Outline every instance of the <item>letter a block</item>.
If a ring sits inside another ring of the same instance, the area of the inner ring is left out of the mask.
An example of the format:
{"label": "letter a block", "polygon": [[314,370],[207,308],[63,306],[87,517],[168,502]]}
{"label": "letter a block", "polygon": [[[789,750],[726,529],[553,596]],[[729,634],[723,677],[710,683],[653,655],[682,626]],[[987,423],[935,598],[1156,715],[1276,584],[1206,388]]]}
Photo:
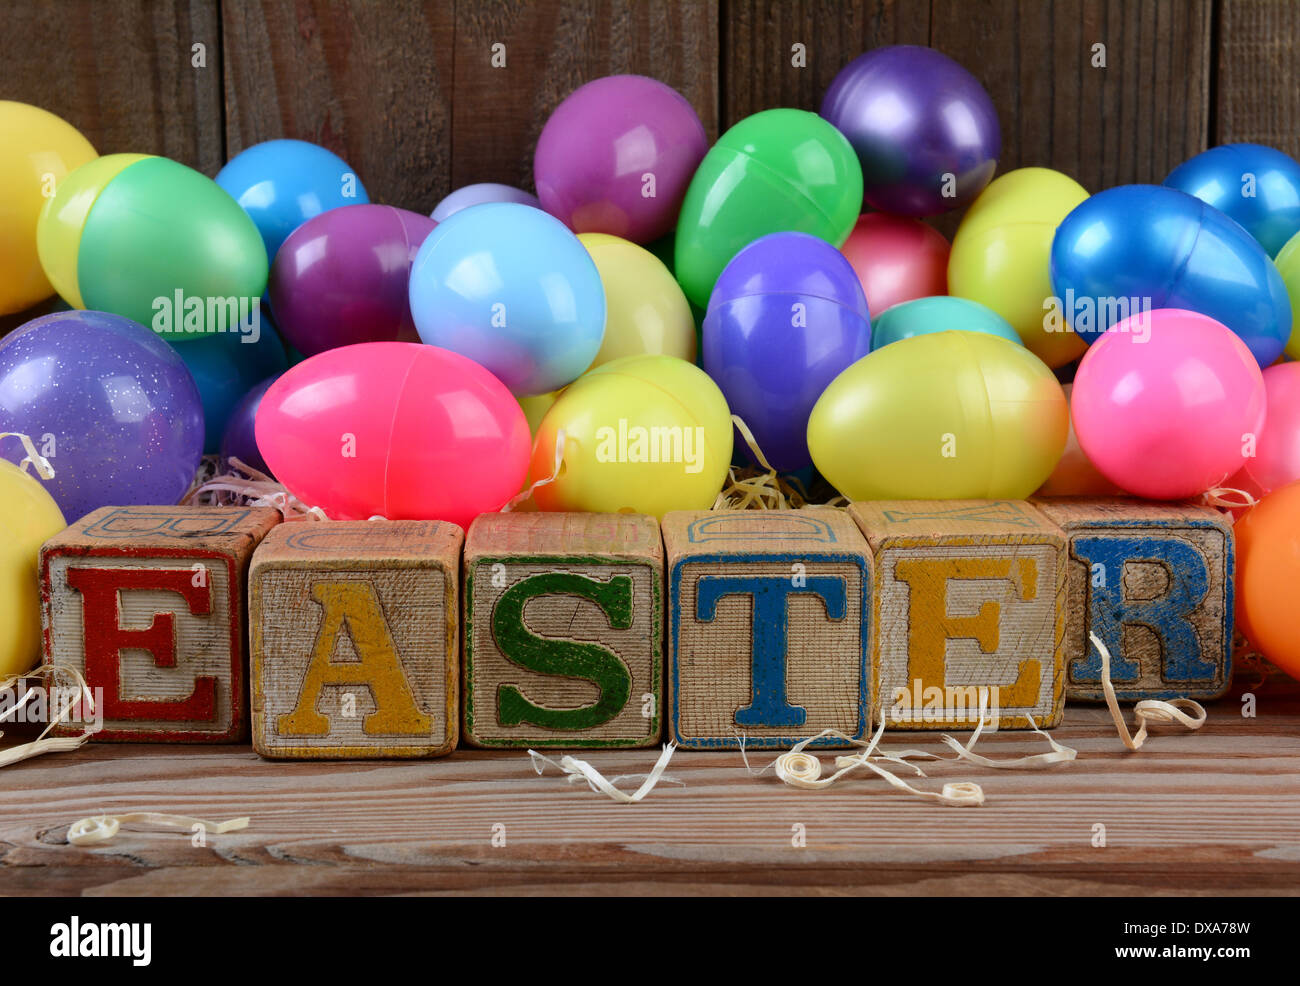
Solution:
{"label": "letter a block", "polygon": [[468,529],[465,555],[466,637],[464,726],[467,741],[482,747],[641,747],[656,744],[661,736],[663,555],[658,523],[642,514],[534,513],[481,514]]}
{"label": "letter a block", "polygon": [[[869,546],[843,510],[819,509],[774,512],[669,512],[662,523],[669,568],[669,664],[670,720],[675,740],[682,746],[700,749],[739,748],[741,735],[749,749],[784,748],[829,728],[853,738],[863,738],[870,726],[869,606],[872,596]],[[844,742],[827,736],[817,745],[844,746]]]}
{"label": "letter a block", "polygon": [[1033,501],[1039,510],[1064,529],[1070,541],[1065,652],[1068,699],[1103,700],[1100,655],[1090,646],[1089,633],[1096,633],[1111,653],[1110,676],[1119,700],[1164,699],[1176,697],[1211,699],[1223,695],[1230,684],[1234,599],[1234,545],[1230,522],[1215,509],[1192,504],[1159,504],[1133,499],[1044,499]]}
{"label": "letter a block", "polygon": [[456,525],[430,521],[333,521],[284,524],[265,540],[253,558],[249,583],[251,640],[253,744],[258,753],[269,758],[318,759],[423,757],[447,754],[456,746],[458,727],[459,554],[464,536]]}
{"label": "letter a block", "polygon": [[1063,643],[1065,584],[1065,537],[1061,530],[1024,501],[885,501],[853,503],[849,509],[871,545],[876,567],[875,617],[878,630],[873,660],[880,705],[888,729],[966,729],[978,724],[981,705],[1000,728],[1052,727],[1060,723],[1064,704]]}
{"label": "letter a block", "polygon": [[45,543],[40,556],[42,615],[46,661],[81,671],[102,707],[104,726],[95,739],[124,741],[235,742],[247,736],[244,578],[255,547],[280,521],[279,512],[267,508],[133,506],[100,508]]}

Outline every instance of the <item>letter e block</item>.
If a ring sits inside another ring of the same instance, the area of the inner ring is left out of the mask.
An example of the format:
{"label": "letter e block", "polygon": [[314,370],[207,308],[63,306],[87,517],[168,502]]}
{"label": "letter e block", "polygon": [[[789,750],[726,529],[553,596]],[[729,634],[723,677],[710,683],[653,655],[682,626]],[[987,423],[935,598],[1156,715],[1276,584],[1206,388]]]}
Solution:
{"label": "letter e block", "polygon": [[269,758],[316,759],[425,757],[448,754],[456,745],[458,730],[459,561],[463,535],[456,525],[431,521],[332,521],[285,524],[266,539],[253,557],[249,584],[251,638],[253,743],[258,753]]}
{"label": "letter e block", "polygon": [[1095,499],[1035,499],[1037,508],[1066,531],[1069,547],[1065,664],[1067,673],[1067,699],[1103,700],[1100,657],[1090,644],[1089,633],[1096,633],[1111,653],[1110,676],[1118,700],[1185,698],[1210,699],[1222,696],[1230,685],[1234,605],[1234,543],[1230,522],[1215,509],[1192,504],[1163,504],[1127,498]]}
{"label": "letter e block", "polygon": [[[244,580],[255,546],[280,522],[280,512],[268,508],[131,506],[100,508],[78,521],[43,545],[40,558],[43,635],[47,662],[80,670],[102,708],[103,728],[94,739],[139,742],[236,742],[248,736]],[[70,723],[61,733],[79,733],[80,724]]]}
{"label": "letter e block", "polygon": [[882,501],[853,503],[849,509],[871,545],[876,567],[875,617],[878,630],[873,660],[880,705],[888,729],[968,729],[978,725],[981,705],[1000,728],[1052,727],[1061,722],[1064,701],[1063,644],[1065,584],[1065,537],[1063,531],[1024,501]]}
{"label": "letter e block", "polygon": [[[818,509],[771,512],[669,512],[662,522],[669,569],[669,664],[670,722],[677,743],[695,749],[738,749],[741,735],[749,749],[784,748],[830,728],[857,740],[870,728],[869,604],[872,597],[870,555],[867,544],[844,510]],[[844,741],[826,736],[816,745],[845,746]]]}
{"label": "letter e block", "polygon": [[466,638],[464,727],[467,742],[484,747],[644,747],[657,743],[661,735],[662,673],[663,550],[657,521],[644,515],[528,512],[480,515],[467,533],[465,558]]}

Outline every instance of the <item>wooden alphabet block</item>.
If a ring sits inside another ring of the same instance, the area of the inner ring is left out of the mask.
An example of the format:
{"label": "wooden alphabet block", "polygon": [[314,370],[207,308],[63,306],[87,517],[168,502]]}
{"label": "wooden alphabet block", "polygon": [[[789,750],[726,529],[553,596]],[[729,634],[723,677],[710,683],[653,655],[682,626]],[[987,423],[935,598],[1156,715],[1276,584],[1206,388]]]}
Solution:
{"label": "wooden alphabet block", "polygon": [[[669,512],[662,521],[669,573],[669,716],[675,740],[684,747],[702,749],[739,748],[741,734],[750,749],[786,748],[823,730],[834,729],[854,739],[865,736],[870,726],[871,680],[869,661],[871,580],[870,552],[864,539],[843,510],[819,508],[795,511]],[[842,746],[843,742],[826,737],[817,745]]]}
{"label": "wooden alphabet block", "polygon": [[250,571],[250,604],[253,744],[259,754],[273,758],[314,759],[422,757],[444,755],[456,747],[458,731],[459,562],[463,536],[457,525],[431,521],[332,521],[285,524],[271,534],[255,552]]}
{"label": "wooden alphabet block", "polygon": [[235,742],[247,736],[246,662],[244,581],[254,547],[281,521],[277,510],[260,508],[151,506],[104,507],[81,519],[43,545],[40,557],[42,616],[46,661],[80,670],[101,704],[104,721],[96,740],[180,742]]}
{"label": "wooden alphabet block", "polygon": [[1038,509],[1066,531],[1069,543],[1065,659],[1068,699],[1103,700],[1100,657],[1090,645],[1089,634],[1096,633],[1110,651],[1110,679],[1119,700],[1166,699],[1180,696],[1208,700],[1223,695],[1231,683],[1234,600],[1234,541],[1230,522],[1215,509],[1192,504],[1160,504],[1134,499],[1035,499]]}
{"label": "wooden alphabet block", "polygon": [[877,632],[873,663],[880,705],[888,729],[972,729],[979,721],[981,703],[999,728],[1028,728],[1028,716],[1039,728],[1058,725],[1063,714],[1064,680],[1062,661],[1065,582],[1065,538],[1063,532],[1024,501],[886,501],[854,503],[848,508],[865,535],[875,559]]}
{"label": "wooden alphabet block", "polygon": [[644,515],[575,513],[512,513],[479,515],[467,533],[465,558],[466,638],[464,724],[467,742],[484,747],[644,747],[658,743],[661,734],[663,689],[662,666],[663,551],[657,521]]}

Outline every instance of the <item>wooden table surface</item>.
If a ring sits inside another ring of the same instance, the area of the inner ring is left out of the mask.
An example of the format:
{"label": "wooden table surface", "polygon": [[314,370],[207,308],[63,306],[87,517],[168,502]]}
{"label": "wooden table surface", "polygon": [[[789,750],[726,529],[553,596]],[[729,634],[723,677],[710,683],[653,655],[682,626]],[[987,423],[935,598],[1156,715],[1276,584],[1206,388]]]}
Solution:
{"label": "wooden table surface", "polygon": [[[1211,705],[1209,723],[1194,735],[1163,726],[1140,752],[1125,752],[1104,709],[1072,705],[1054,737],[1078,750],[1077,761],[1039,771],[996,770],[960,764],[935,765],[918,784],[937,790],[945,780],[976,780],[987,793],[983,807],[953,808],[909,797],[864,774],[825,792],[789,789],[770,773],[752,778],[736,753],[677,752],[667,772],[685,786],[660,785],[642,804],[622,806],[552,773],[536,776],[525,754],[463,750],[444,760],[403,763],[267,762],[246,748],[95,744],[21,763],[0,771],[0,893],[25,895],[464,894],[837,894],[923,895],[1289,894],[1300,890],[1300,685],[1280,677],[1242,682],[1230,697]],[[109,845],[79,849],[65,840],[71,822],[105,811],[170,811],[216,821],[249,814],[252,826],[193,847],[185,834],[123,830]],[[1033,734],[1003,732],[981,741],[980,751],[992,758],[1044,751],[1045,742]],[[584,754],[605,775],[649,770],[658,751]],[[936,738],[889,734],[889,745],[940,749]],[[1243,718],[1241,693],[1254,685],[1256,717]],[[793,846],[796,824],[806,831],[806,846]],[[1105,847],[1095,846],[1097,825],[1105,826]]]}

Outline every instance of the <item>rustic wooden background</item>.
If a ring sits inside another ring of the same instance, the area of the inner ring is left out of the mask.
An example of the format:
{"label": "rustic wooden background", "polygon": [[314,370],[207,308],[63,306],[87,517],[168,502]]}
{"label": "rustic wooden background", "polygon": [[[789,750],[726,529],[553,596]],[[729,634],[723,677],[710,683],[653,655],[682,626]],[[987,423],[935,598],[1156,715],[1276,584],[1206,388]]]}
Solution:
{"label": "rustic wooden background", "polygon": [[[863,50],[889,43],[929,43],[959,60],[987,85],[1002,118],[1005,154],[1001,170],[1037,163],[1069,172],[1091,190],[1130,181],[1159,181],[1179,161],[1213,143],[1250,139],[1300,155],[1299,3],[1281,0],[532,0],[0,0],[0,97],[39,104],[75,123],[101,152],[132,151],[165,154],[214,175],[226,159],[254,142],[286,136],[321,142],[350,161],[376,200],[426,212],[452,188],[474,181],[501,181],[531,188],[532,146],[550,110],[573,88],[599,75],[629,71],[657,77],[681,90],[697,108],[711,137],[747,114],[776,105],[815,109],[836,71]],[[1106,68],[1091,67],[1092,45],[1106,44]],[[807,67],[792,67],[791,46],[806,45]],[[492,45],[506,45],[506,67],[491,67]],[[194,45],[203,45],[205,65],[195,68]]]}

